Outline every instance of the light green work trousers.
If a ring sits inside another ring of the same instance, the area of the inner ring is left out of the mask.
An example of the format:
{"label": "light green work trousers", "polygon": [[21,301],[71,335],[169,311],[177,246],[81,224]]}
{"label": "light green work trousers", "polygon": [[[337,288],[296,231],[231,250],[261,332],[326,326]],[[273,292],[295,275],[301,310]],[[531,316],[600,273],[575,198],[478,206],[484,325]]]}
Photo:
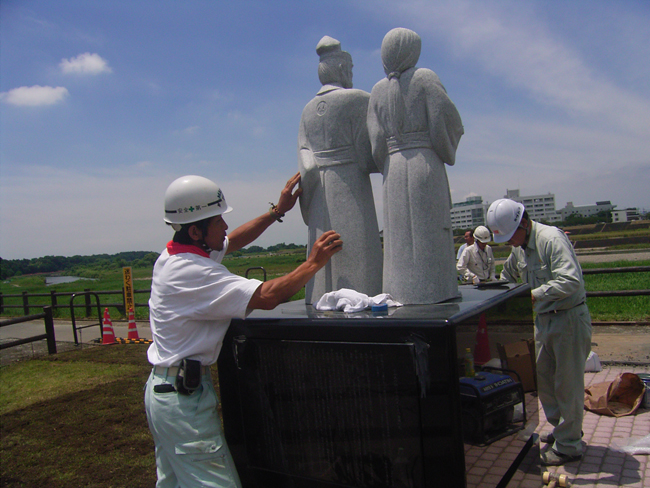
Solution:
{"label": "light green work trousers", "polygon": [[556,313],[540,314],[535,317],[535,336],[538,392],[540,402],[549,423],[554,426],[553,434],[555,438],[553,449],[563,454],[572,455],[582,454],[582,427],[584,411],[584,377],[585,363],[591,348],[592,325],[590,315],[586,303],[567,310]]}
{"label": "light green work trousers", "polygon": [[156,488],[241,488],[241,484],[231,455],[225,440],[217,410],[218,399],[209,373],[202,376],[201,386],[191,395],[182,395],[175,391],[158,393],[154,391],[155,385],[166,384],[174,384],[175,378],[169,377],[151,372],[145,391],[145,405],[149,426],[155,442],[155,454],[158,478]]}

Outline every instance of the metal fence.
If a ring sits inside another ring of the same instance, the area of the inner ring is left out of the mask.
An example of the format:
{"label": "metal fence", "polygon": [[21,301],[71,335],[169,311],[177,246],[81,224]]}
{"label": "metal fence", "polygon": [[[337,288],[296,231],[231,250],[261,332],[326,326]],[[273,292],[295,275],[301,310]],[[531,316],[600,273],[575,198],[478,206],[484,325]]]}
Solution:
{"label": "metal fence", "polygon": [[[81,294],[78,292],[63,292],[59,293],[53,290],[49,293],[33,293],[23,292],[20,294],[6,294],[0,293],[0,315],[11,309],[22,309],[24,314],[28,315],[31,309],[44,307],[42,300],[38,300],[42,303],[29,302],[33,298],[40,298],[49,297],[49,305],[52,310],[63,309],[68,309],[72,307],[76,309],[81,308],[85,309],[85,316],[90,317],[93,312],[94,305],[91,300],[90,293],[104,297],[112,296],[120,298],[113,298],[101,303],[101,308],[112,307],[117,308],[124,316],[127,313],[124,289],[119,290],[105,291],[93,291],[85,288],[83,292],[85,295],[83,303],[74,303],[72,306],[68,303],[59,303],[61,298],[66,298],[68,302],[75,295]],[[133,290],[134,295],[143,294],[147,294],[147,300],[150,293],[150,289],[145,290]],[[135,302],[135,307],[148,307],[148,302],[140,303]],[[7,301],[17,301],[21,303],[7,303]]]}
{"label": "metal fence", "polygon": [[[650,290],[644,290],[623,290],[601,291],[589,291],[586,293],[587,297],[612,297],[635,296],[639,296],[650,295]],[[637,266],[635,267],[622,267],[610,268],[588,269],[583,269],[583,275],[596,274],[622,273],[641,272],[650,272],[650,266]]]}
{"label": "metal fence", "polygon": [[[32,293],[24,292],[20,294],[0,294],[0,315],[9,309],[22,309],[25,315],[29,315],[31,309],[44,307],[44,303],[30,303],[30,299],[38,297],[49,297],[51,310],[68,309],[74,310],[84,308],[84,317],[91,317],[96,304],[92,304],[91,295],[95,295],[103,297],[119,297],[119,302],[114,298],[100,303],[100,308],[114,307],[126,317],[127,313],[125,300],[124,289],[109,291],[92,291],[86,288],[83,293],[75,292],[58,293],[54,291],[47,293]],[[650,289],[634,290],[588,291],[586,297],[615,297],[638,296],[650,296]],[[650,272],[650,266],[634,266],[627,267],[588,269],[583,269],[583,275],[617,273]],[[144,290],[133,290],[134,295],[146,295],[147,301],[135,304],[136,307],[148,307],[148,299],[151,289]],[[71,298],[75,295],[85,295],[82,303],[72,303]],[[59,303],[59,298],[65,297],[70,300],[69,304]],[[21,303],[7,303],[7,301],[17,301]],[[246,272],[253,270],[264,268],[251,268]],[[266,271],[264,271],[264,279],[266,279]]]}
{"label": "metal fence", "polygon": [[49,354],[56,354],[57,350],[55,337],[54,324],[51,307],[47,306],[43,308],[43,313],[39,314],[31,315],[5,320],[0,322],[0,328],[11,325],[40,319],[44,319],[45,330],[45,334],[38,335],[9,342],[0,344],[0,350],[6,349],[24,344],[39,341],[46,338]]}

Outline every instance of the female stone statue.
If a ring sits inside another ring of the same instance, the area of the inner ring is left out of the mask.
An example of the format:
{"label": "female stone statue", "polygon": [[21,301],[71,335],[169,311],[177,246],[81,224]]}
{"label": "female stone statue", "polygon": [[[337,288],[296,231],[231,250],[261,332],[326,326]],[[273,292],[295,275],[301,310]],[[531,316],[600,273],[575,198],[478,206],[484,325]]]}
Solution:
{"label": "female stone statue", "polygon": [[451,201],[445,164],[454,165],[455,153],[463,128],[459,114],[437,75],[432,70],[416,67],[421,48],[421,39],[414,31],[398,27],[387,33],[382,43],[381,54],[386,78],[378,82],[372,89],[368,112],[368,126],[374,160],[383,175],[384,221],[384,252],[383,291],[404,304],[435,303],[456,297],[458,293],[450,213]]}

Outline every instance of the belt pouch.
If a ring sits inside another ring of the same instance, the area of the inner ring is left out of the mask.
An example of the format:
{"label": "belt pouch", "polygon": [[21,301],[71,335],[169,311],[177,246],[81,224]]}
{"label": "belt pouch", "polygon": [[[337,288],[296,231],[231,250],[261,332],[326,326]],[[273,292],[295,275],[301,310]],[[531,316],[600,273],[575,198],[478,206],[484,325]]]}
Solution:
{"label": "belt pouch", "polygon": [[201,385],[202,367],[201,362],[197,360],[187,359],[183,359],[181,362],[176,380],[176,388],[180,394],[190,395]]}

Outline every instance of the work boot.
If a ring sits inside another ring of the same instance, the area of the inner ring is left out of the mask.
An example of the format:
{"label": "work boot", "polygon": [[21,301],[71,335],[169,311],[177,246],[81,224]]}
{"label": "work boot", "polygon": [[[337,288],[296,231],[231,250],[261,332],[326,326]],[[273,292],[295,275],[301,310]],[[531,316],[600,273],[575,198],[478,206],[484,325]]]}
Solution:
{"label": "work boot", "polygon": [[555,438],[554,437],[553,432],[548,432],[540,435],[540,441],[543,443],[549,444],[553,444],[555,442]]}
{"label": "work boot", "polygon": [[572,455],[564,454],[557,451],[553,449],[550,449],[542,453],[541,458],[541,464],[544,466],[559,466],[569,462],[580,460],[582,458],[582,454]]}
{"label": "work boot", "polygon": [[[555,438],[553,433],[552,431],[540,435],[540,441],[543,443],[549,444],[553,444],[555,442]],[[582,430],[581,433],[581,437],[584,436],[584,432]]]}

